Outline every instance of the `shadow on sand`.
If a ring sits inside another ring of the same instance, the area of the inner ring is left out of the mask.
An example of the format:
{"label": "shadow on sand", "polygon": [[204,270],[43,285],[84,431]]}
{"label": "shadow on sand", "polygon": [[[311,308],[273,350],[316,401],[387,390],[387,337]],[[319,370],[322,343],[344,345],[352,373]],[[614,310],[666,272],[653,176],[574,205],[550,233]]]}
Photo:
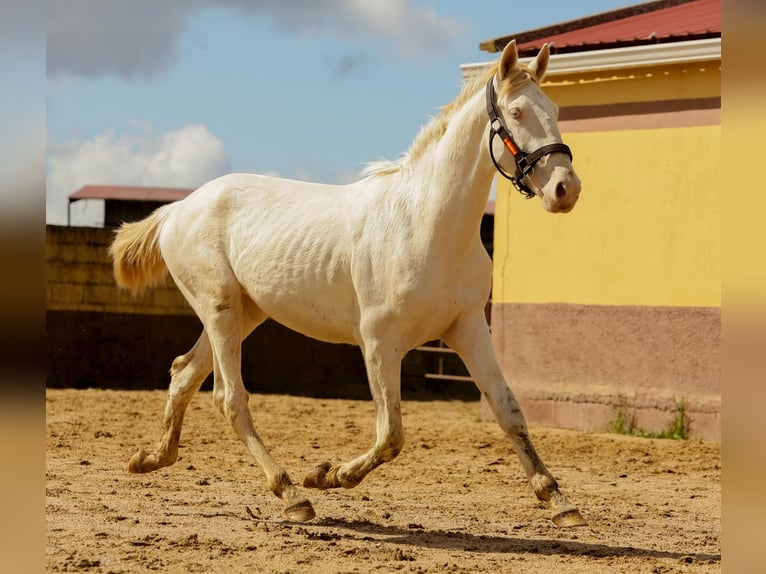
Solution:
{"label": "shadow on sand", "polygon": [[[331,540],[339,538],[409,545],[427,548],[461,550],[470,552],[556,555],[579,556],[599,558],[614,557],[652,558],[677,560],[688,559],[695,562],[721,561],[721,554],[696,554],[681,552],[674,552],[625,546],[614,546],[570,540],[536,539],[526,539],[494,535],[474,535],[463,531],[430,530],[414,524],[409,528],[380,524],[364,520],[349,520],[334,518],[326,518],[315,522],[301,524],[310,538]],[[325,531],[326,527],[333,529],[336,533]],[[339,535],[337,531],[347,531]]]}

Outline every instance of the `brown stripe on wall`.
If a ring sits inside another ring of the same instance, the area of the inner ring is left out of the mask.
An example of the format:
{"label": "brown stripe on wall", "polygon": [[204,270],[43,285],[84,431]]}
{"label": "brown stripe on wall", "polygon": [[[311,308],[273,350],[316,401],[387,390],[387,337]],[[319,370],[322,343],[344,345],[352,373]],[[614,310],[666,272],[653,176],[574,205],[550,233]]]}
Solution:
{"label": "brown stripe on wall", "polygon": [[562,132],[606,131],[624,129],[644,129],[686,127],[692,127],[706,125],[717,125],[721,123],[721,97],[712,98],[669,100],[646,102],[631,102],[590,106],[574,106],[562,108],[559,115],[559,126]]}
{"label": "brown stripe on wall", "polygon": [[638,102],[629,102],[595,105],[562,107],[559,113],[559,121],[601,118],[609,116],[643,115],[647,114],[676,112],[696,110],[713,110],[721,108],[721,97],[711,97],[709,98],[695,98]]}
{"label": "brown stripe on wall", "polygon": [[[551,404],[574,406],[581,404],[579,416],[594,405],[602,405],[601,414],[607,416],[614,414],[611,406],[621,397],[636,407],[666,411],[672,409],[675,400],[684,399],[690,406],[693,418],[719,426],[699,432],[708,439],[720,435],[721,360],[720,353],[720,308],[698,307],[609,306],[601,305],[493,303],[492,326],[494,344],[506,379],[523,404],[546,404],[550,412]],[[606,422],[602,420],[573,426],[604,429]],[[555,420],[536,419],[532,415],[529,420],[545,424],[557,424]]]}
{"label": "brown stripe on wall", "polygon": [[514,379],[531,385],[588,382],[633,388],[644,387],[659,387],[673,389],[678,393],[720,394],[720,307],[670,307],[602,305],[493,303],[492,326],[495,343],[502,352],[505,364]]}

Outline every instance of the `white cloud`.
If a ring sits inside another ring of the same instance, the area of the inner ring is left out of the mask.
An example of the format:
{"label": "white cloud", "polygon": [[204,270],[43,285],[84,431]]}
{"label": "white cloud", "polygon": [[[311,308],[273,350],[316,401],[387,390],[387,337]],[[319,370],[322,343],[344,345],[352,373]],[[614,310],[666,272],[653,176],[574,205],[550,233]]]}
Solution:
{"label": "white cloud", "polygon": [[408,58],[438,54],[448,47],[456,36],[464,30],[460,22],[437,15],[432,7],[414,6],[407,0],[370,1],[366,0],[347,0],[344,2],[351,14],[351,24],[361,33],[371,33],[395,40],[400,54]]}
{"label": "white cloud", "polygon": [[[155,134],[151,126],[141,125],[132,133],[119,136],[112,131],[108,131],[89,140],[76,139],[68,142],[52,142],[49,147],[46,198],[46,222],[54,224],[67,224],[67,197],[86,184],[180,187],[197,187],[207,181],[230,171],[230,163],[226,156],[223,142],[202,125],[190,125],[162,134]],[[79,202],[73,205],[73,223],[94,225],[100,223],[103,216],[102,208],[91,202]]]}
{"label": "white cloud", "polygon": [[288,34],[303,36],[332,36],[361,39],[376,37],[392,42],[400,56],[407,58],[432,56],[443,52],[463,30],[463,26],[455,20],[438,15],[433,8],[415,5],[409,0],[194,0],[177,1],[135,0],[68,0],[48,3],[47,21],[47,63],[49,75],[57,79],[68,75],[91,77],[113,74],[128,78],[152,76],[166,69],[175,60],[177,44],[186,27],[188,17],[196,11],[207,8],[229,8],[246,17],[269,18],[277,28]]}

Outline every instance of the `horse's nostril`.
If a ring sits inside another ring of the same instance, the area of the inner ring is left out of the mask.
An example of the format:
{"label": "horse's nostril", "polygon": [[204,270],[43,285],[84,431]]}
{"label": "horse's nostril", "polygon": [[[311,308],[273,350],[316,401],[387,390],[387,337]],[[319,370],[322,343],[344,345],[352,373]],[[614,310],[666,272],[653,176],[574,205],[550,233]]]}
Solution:
{"label": "horse's nostril", "polygon": [[566,188],[563,182],[559,182],[556,187],[555,191],[557,199],[561,199],[565,197],[566,195]]}

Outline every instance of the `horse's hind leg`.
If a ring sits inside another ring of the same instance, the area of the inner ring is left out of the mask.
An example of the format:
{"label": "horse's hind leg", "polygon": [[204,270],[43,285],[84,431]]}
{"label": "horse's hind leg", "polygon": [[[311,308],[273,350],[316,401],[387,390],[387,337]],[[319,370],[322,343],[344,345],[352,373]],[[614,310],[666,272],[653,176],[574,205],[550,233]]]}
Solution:
{"label": "horse's hind leg", "polygon": [[[185,412],[189,402],[213,369],[213,354],[207,334],[204,330],[195,344],[186,354],[177,357],[173,362],[171,369],[171,378],[163,421],[163,431],[162,436],[154,451],[149,452],[140,448],[129,461],[128,470],[134,473],[145,473],[174,464],[177,460],[179,443]],[[244,325],[241,334],[242,341],[266,318],[261,311],[251,304],[246,307],[250,312],[245,315]]]}
{"label": "horse's hind leg", "polygon": [[267,318],[248,298],[243,301],[239,294],[222,295],[212,311],[203,320],[210,339],[213,354],[214,376],[214,386],[213,397],[218,408],[263,470],[268,484],[273,493],[283,501],[283,513],[291,520],[304,521],[312,519],[315,515],[312,505],[293,484],[285,470],[273,458],[256,432],[248,406],[249,396],[245,389],[241,375],[241,340],[236,334],[242,330],[242,323],[249,317],[252,322],[257,312],[261,314],[256,324]]}
{"label": "horse's hind leg", "polygon": [[174,359],[171,369],[171,378],[163,421],[163,434],[155,450],[150,453],[140,448],[129,461],[128,470],[134,473],[145,473],[171,465],[177,460],[180,436],[185,412],[189,402],[213,368],[213,358],[207,335],[204,330],[191,351]]}
{"label": "horse's hind leg", "polygon": [[536,494],[539,499],[547,503],[552,512],[552,519],[557,526],[578,526],[587,524],[575,506],[569,505],[560,491],[556,480],[545,466],[536,451],[529,437],[525,420],[517,401],[506,383],[494,353],[488,327],[482,310],[471,315],[460,317],[443,338],[447,344],[455,350],[463,360],[492,409],[500,426],[509,437]]}

